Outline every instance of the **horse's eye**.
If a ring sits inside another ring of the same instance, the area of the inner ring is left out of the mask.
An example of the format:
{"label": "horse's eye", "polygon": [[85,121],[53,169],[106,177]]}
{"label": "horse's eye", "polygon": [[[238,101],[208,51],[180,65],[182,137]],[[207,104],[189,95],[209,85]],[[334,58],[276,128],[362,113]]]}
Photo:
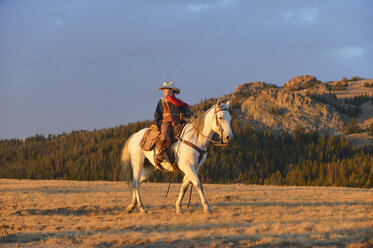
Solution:
{"label": "horse's eye", "polygon": [[224,118],[220,117],[218,118],[221,120]]}

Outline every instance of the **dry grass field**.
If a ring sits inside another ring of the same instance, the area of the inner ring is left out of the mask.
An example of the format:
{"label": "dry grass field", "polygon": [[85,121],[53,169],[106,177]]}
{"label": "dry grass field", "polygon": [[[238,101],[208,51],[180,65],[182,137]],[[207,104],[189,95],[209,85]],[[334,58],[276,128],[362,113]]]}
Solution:
{"label": "dry grass field", "polygon": [[131,198],[130,188],[124,182],[93,182],[30,180],[14,180],[0,179],[0,247],[128,247],[141,245],[145,247],[298,247],[373,247],[373,189],[365,189],[322,187],[288,187],[245,185],[238,184],[230,185],[205,185],[205,192],[214,214],[204,214],[197,193],[193,191],[191,205],[184,215],[175,215],[174,204],[179,190],[180,184],[172,184],[168,198],[164,197],[168,184],[145,183],[142,188],[143,201],[148,210],[148,214],[142,214],[137,210],[129,215],[124,211]]}

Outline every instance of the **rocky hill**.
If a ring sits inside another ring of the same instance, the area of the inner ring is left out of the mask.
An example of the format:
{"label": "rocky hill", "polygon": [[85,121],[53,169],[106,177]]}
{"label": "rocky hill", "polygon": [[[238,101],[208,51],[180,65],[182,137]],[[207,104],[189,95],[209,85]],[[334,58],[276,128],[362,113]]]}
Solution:
{"label": "rocky hill", "polygon": [[[345,78],[339,81],[327,82],[322,82],[315,77],[308,75],[292,78],[281,87],[263,82],[253,82],[240,85],[233,93],[222,97],[232,99],[233,112],[243,121],[248,122],[254,127],[258,129],[264,129],[269,128],[276,132],[292,132],[298,128],[315,131],[325,134],[339,135],[345,133],[347,138],[354,144],[369,144],[373,143],[373,137],[369,134],[369,129],[373,123],[373,80],[356,77],[349,79]],[[348,126],[354,118],[359,123],[359,132],[350,134],[349,135]]]}

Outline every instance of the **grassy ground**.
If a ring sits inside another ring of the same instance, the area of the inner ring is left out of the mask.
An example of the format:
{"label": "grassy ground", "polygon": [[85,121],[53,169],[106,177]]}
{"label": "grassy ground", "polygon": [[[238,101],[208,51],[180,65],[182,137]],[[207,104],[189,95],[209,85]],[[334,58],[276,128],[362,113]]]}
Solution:
{"label": "grassy ground", "polygon": [[12,180],[0,179],[0,247],[124,247],[140,245],[152,247],[224,247],[249,246],[270,247],[274,246],[291,247],[373,247],[373,189],[368,189],[309,187],[288,187],[245,185],[205,185],[205,192],[214,214],[204,214],[197,193],[193,191],[191,206],[184,215],[176,215],[174,206],[180,185],[172,184],[168,198],[164,197],[168,184],[145,183],[142,187],[143,201],[149,212],[145,215],[136,210],[130,214],[125,213],[125,207],[130,201],[131,193],[126,184],[119,182],[89,182],[40,180]]}

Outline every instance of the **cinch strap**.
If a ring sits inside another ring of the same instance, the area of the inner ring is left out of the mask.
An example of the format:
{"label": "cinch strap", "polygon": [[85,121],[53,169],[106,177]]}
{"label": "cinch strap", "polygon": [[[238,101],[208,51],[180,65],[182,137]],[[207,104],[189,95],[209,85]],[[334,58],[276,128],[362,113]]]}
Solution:
{"label": "cinch strap", "polygon": [[207,153],[207,150],[203,150],[198,147],[194,144],[186,140],[180,140],[187,145],[188,145],[193,148],[198,152],[199,152],[198,163],[198,164],[200,163],[202,159],[204,154]]}

